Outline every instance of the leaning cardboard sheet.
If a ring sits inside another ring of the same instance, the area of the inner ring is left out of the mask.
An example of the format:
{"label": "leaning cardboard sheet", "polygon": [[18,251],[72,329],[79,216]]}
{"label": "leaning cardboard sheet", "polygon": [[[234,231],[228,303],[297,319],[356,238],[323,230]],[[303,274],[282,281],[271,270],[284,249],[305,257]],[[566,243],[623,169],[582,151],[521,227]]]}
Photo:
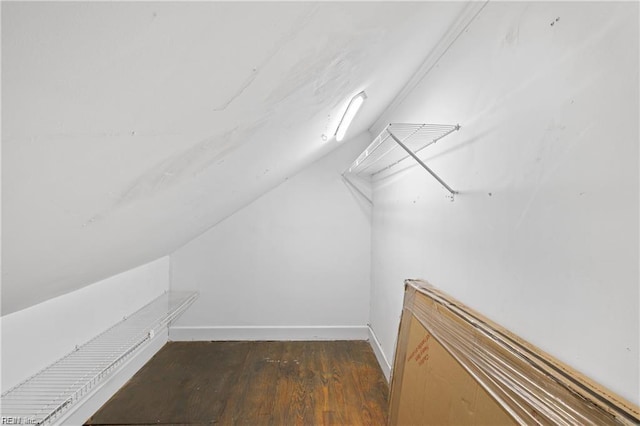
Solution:
{"label": "leaning cardboard sheet", "polygon": [[596,384],[584,376],[423,281],[409,280],[405,282],[405,297],[393,372],[389,424],[396,425],[624,425],[640,424],[640,412],[638,407]]}

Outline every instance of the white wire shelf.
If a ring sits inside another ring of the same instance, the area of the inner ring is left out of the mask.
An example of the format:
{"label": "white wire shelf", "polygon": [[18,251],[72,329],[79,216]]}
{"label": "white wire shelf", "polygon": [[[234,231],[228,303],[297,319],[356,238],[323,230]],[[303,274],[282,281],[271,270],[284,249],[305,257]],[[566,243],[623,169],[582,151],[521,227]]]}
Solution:
{"label": "white wire shelf", "polygon": [[117,370],[119,366],[151,340],[155,335],[186,310],[198,296],[198,292],[167,292],[88,342],[78,347],[72,352],[1,395],[0,400],[0,410],[3,420],[16,423],[29,424],[47,424],[53,421],[79,401],[101,382]]}
{"label": "white wire shelf", "polygon": [[450,194],[450,197],[453,201],[453,195],[457,193],[423,162],[417,154],[430,145],[435,143],[450,134],[460,129],[460,125],[396,123],[392,123],[387,126],[357,158],[343,174],[345,181],[371,203],[372,201],[349,177],[365,177],[369,179],[386,171],[398,165],[411,157],[423,168],[435,178]]}
{"label": "white wire shelf", "polygon": [[452,133],[460,129],[460,125],[427,124],[393,123],[387,126],[359,156],[350,166],[347,172],[363,176],[374,176],[399,164],[412,156],[399,146],[393,135],[416,155],[425,148]]}

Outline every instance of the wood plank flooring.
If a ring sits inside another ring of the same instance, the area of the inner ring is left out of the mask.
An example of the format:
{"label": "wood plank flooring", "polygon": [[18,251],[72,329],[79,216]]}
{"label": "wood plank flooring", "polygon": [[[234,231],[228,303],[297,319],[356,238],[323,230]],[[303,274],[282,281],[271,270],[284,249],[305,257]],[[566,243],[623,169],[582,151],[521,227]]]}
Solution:
{"label": "wood plank flooring", "polygon": [[388,386],[368,342],[360,341],[332,341],[328,342],[171,342],[164,346],[130,381],[87,421],[87,425],[207,424],[236,425],[385,425],[387,420]]}

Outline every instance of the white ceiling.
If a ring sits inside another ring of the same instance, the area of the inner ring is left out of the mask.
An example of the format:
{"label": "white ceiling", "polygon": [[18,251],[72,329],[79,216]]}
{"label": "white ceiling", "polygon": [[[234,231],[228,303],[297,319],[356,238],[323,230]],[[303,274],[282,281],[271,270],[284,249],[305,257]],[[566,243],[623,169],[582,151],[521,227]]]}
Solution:
{"label": "white ceiling", "polygon": [[2,3],[2,314],[10,313],[168,254],[337,146],[331,136],[350,96],[365,89],[369,97],[346,139],[368,128],[403,86],[466,5],[454,2],[394,3],[250,3],[80,2]]}

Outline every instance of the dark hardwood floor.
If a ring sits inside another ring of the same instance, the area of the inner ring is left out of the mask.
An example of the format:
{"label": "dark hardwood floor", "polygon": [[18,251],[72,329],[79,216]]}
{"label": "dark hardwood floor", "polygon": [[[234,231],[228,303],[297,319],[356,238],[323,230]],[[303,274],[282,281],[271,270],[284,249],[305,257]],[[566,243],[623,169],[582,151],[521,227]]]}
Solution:
{"label": "dark hardwood floor", "polygon": [[204,424],[239,425],[385,425],[387,420],[388,386],[368,342],[360,341],[332,341],[328,342],[171,342],[164,346],[130,381],[87,421],[88,425]]}

